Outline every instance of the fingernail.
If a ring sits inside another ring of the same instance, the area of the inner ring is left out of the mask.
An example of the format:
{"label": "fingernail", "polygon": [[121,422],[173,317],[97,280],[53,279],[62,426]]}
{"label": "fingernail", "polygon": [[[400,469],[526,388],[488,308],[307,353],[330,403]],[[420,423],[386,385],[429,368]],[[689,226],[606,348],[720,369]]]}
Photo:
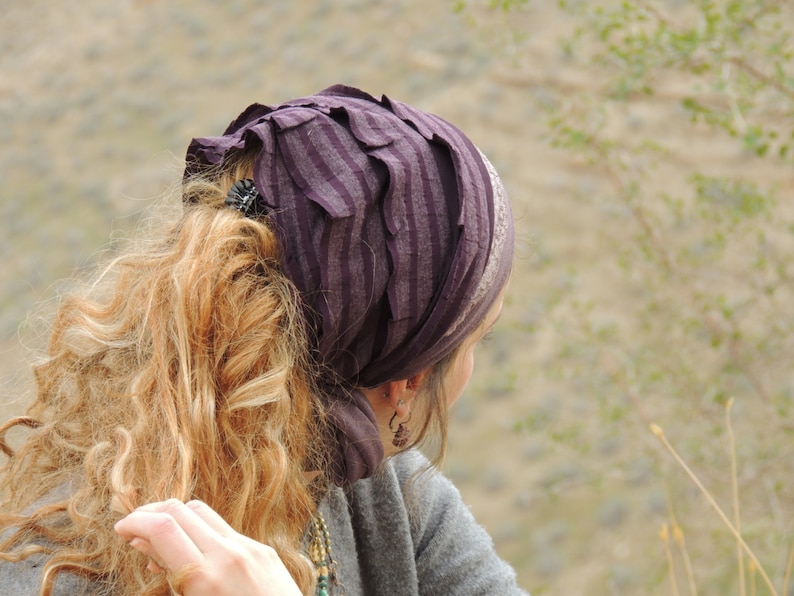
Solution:
{"label": "fingernail", "polygon": [[163,573],[163,569],[152,560],[150,560],[147,565],[147,569],[151,572],[155,574]]}

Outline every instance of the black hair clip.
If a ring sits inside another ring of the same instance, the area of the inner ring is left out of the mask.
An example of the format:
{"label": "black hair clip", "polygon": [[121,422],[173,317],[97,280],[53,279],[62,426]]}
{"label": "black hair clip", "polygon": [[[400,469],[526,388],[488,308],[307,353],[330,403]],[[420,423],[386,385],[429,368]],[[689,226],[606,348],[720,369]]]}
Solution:
{"label": "black hair clip", "polygon": [[242,179],[235,183],[228,192],[225,201],[226,205],[239,211],[247,217],[252,218],[265,213],[264,207],[261,203],[261,196],[257,190],[252,179]]}

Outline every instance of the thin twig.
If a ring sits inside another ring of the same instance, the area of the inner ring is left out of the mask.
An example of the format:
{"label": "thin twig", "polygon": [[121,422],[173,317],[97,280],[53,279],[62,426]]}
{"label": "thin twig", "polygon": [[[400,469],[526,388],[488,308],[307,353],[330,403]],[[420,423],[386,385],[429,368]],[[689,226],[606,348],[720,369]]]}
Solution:
{"label": "thin twig", "polygon": [[751,562],[749,566],[750,580],[751,596],[756,596],[757,592],[756,570],[756,566]]}
{"label": "thin twig", "polygon": [[[794,89],[775,79],[750,64],[742,56],[728,56],[726,61],[736,66],[751,76],[764,83],[774,88],[791,99],[794,99]],[[642,1],[638,4],[652,15],[660,22],[672,30],[676,31],[680,31],[680,27],[659,9],[649,2]],[[780,3],[774,2],[767,6],[763,6],[756,14],[745,20],[744,25],[755,26],[756,22],[766,13],[770,12],[776,8]]]}
{"label": "thin twig", "polygon": [[[737,531],[741,532],[738,485],[737,467],[734,435],[731,422],[731,409],[734,402],[734,398],[730,398],[726,405],[726,425],[729,442],[729,446],[731,469],[731,475],[734,521]],[[739,576],[739,581],[740,595],[745,596],[746,592],[744,566],[742,547],[737,541],[737,561]]]}
{"label": "thin twig", "polygon": [[605,171],[634,218],[644,233],[656,255],[661,261],[666,273],[676,278],[688,293],[706,328],[712,336],[726,342],[731,358],[753,388],[765,406],[770,412],[775,423],[779,423],[768,392],[762,380],[749,365],[744,363],[739,349],[731,329],[727,329],[715,319],[715,317],[704,308],[695,297],[695,293],[688,278],[678,265],[663,239],[659,237],[656,227],[649,221],[646,210],[642,206],[630,200],[630,192],[617,169],[611,163],[614,159],[610,151],[606,149],[591,136],[591,145],[596,154],[606,163]]}
{"label": "thin twig", "polygon": [[654,16],[660,22],[672,30],[677,30],[677,25],[664,13],[660,9],[649,2],[642,1],[638,2],[638,6]]}
{"label": "thin twig", "polygon": [[754,568],[759,572],[767,586],[773,596],[778,596],[778,593],[764,569],[753,552],[741,536],[709,492],[667,439],[661,427],[653,423],[650,427],[651,432],[657,436],[673,457],[699,489],[708,502],[737,541],[754,564]]}
{"label": "thin twig", "polygon": [[785,595],[789,595],[789,587],[792,570],[792,567],[794,567],[794,542],[790,550],[790,551],[786,568],[783,585],[783,589],[782,593]]}
{"label": "thin twig", "polygon": [[697,588],[694,576],[694,573],[689,554],[686,545],[684,532],[674,519],[673,530],[673,534],[681,552],[684,560],[686,573],[691,596],[697,596]]}
{"label": "thin twig", "polygon": [[794,89],[786,85],[762,72],[750,64],[745,60],[738,56],[730,56],[725,59],[754,78],[774,88],[794,101]]}
{"label": "thin twig", "polygon": [[668,524],[664,523],[660,531],[660,537],[664,544],[666,557],[668,565],[671,584],[671,589],[673,596],[679,596],[679,592],[678,588],[672,551],[670,545]]}

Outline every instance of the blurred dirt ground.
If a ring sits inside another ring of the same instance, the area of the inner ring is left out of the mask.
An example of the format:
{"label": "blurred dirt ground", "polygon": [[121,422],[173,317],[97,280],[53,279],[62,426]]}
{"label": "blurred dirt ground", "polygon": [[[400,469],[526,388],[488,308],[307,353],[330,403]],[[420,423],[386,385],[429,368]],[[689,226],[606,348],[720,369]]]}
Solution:
{"label": "blurred dirt ground", "polygon": [[[652,479],[654,466],[643,446],[626,434],[606,435],[598,429],[586,393],[562,393],[535,373],[549,365],[553,332],[544,319],[555,295],[570,282],[564,271],[573,265],[584,271],[583,288],[596,294],[610,283],[611,268],[593,252],[600,213],[576,198],[598,191],[604,181],[547,146],[536,100],[546,81],[564,82],[573,94],[592,82],[569,71],[556,41],[566,26],[542,1],[532,4],[533,28],[523,49],[521,76],[510,67],[509,44],[496,20],[478,27],[441,0],[299,0],[290,2],[153,0],[5,0],[0,21],[0,257],[0,324],[2,392],[6,415],[23,410],[27,347],[38,345],[26,317],[35,304],[53,299],[66,277],[92,261],[109,240],[126,236],[164,187],[178,179],[181,156],[190,138],[217,133],[250,102],[275,103],[341,82],[406,101],[447,118],[468,133],[498,167],[513,200],[519,236],[518,257],[499,333],[482,349],[474,379],[454,413],[447,469],[502,553],[517,569],[522,585],[537,594],[623,594],[666,593],[664,552],[656,535],[666,513],[663,487]],[[591,442],[586,452],[567,449],[544,434],[544,422],[562,418],[580,422]],[[629,125],[671,136],[665,116],[649,108],[630,115]],[[726,158],[710,146],[691,149],[704,161]]]}

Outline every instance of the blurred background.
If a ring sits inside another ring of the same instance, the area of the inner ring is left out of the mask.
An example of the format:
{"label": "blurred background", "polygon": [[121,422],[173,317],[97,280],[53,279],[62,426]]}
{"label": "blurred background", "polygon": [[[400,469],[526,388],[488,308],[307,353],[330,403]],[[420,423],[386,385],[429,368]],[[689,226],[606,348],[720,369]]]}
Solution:
{"label": "blurred background", "polygon": [[[794,593],[790,588],[793,502],[791,405],[794,395],[792,152],[791,8],[788,3],[757,0],[626,2],[383,0],[204,1],[170,0],[4,0],[0,22],[0,363],[4,417],[24,410],[29,380],[26,362],[40,343],[32,313],[69,288],[69,279],[132,231],[167,186],[176,182],[189,138],[217,134],[249,103],[278,103],[340,82],[410,103],[452,121],[475,141],[500,171],[514,205],[520,243],[505,312],[495,337],[480,350],[474,379],[454,412],[446,471],[533,594],[691,594]],[[649,426],[659,424],[713,497],[698,489]],[[721,507],[747,545],[744,551],[713,505]]]}

